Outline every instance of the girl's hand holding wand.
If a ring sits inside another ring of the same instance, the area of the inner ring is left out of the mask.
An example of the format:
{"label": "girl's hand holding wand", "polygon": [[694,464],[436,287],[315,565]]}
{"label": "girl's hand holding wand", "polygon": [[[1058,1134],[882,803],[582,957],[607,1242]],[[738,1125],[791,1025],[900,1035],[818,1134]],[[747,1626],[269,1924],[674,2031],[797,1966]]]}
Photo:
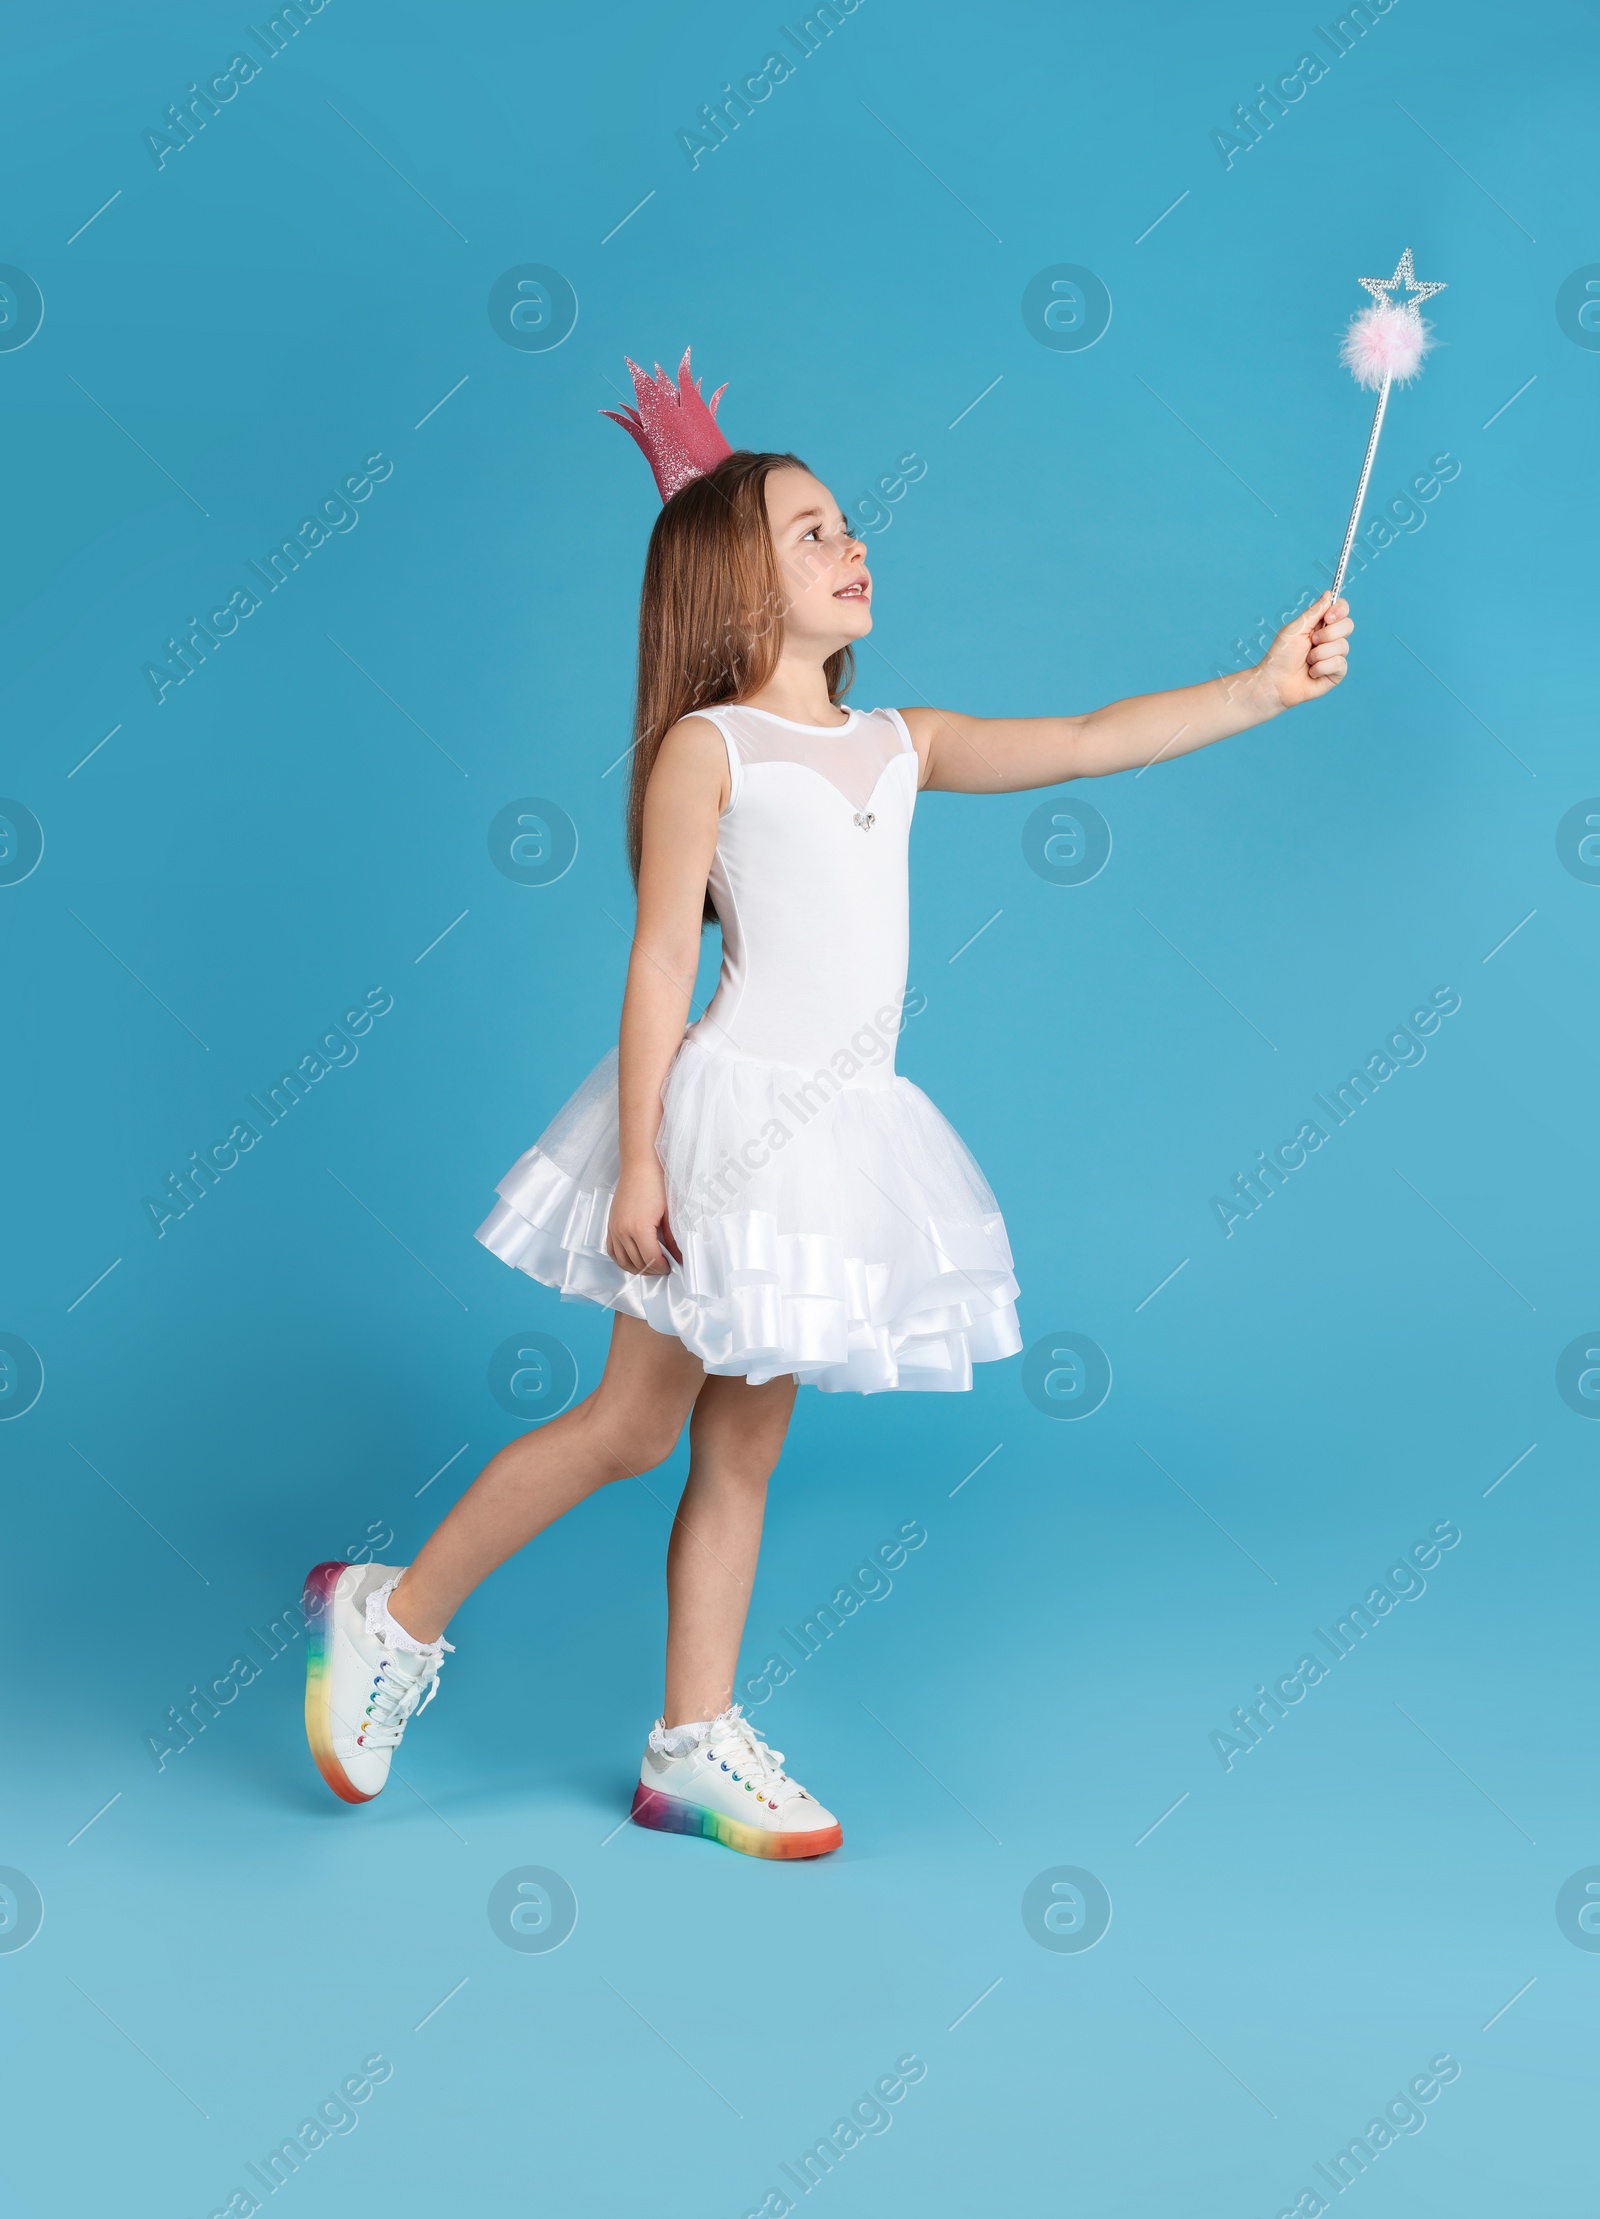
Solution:
{"label": "girl's hand holding wand", "polygon": [[1261,688],[1272,713],[1321,698],[1344,678],[1347,668],[1350,636],[1354,628],[1345,600],[1328,591],[1278,633],[1260,664],[1246,677]]}

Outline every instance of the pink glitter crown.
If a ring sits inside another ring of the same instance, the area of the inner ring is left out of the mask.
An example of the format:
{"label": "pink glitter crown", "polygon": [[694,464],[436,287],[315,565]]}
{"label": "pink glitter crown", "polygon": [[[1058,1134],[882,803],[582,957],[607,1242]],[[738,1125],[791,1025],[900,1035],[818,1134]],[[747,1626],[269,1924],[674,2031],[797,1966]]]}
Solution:
{"label": "pink glitter crown", "polygon": [[628,432],[648,460],[663,503],[690,481],[707,473],[733,450],[714,420],[725,386],[719,387],[708,403],[701,396],[700,383],[690,376],[690,349],[686,348],[674,383],[657,363],[652,378],[629,358],[625,358],[633,380],[638,408],[601,412]]}

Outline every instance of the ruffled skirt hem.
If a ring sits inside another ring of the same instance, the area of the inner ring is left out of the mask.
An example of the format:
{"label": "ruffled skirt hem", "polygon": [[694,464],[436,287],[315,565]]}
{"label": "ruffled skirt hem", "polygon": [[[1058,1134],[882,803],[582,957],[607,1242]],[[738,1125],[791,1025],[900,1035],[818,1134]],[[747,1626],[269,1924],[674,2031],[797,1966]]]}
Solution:
{"label": "ruffled skirt hem", "polygon": [[746,1377],[753,1385],[784,1374],[833,1392],[966,1391],[976,1364],[1018,1354],[1017,1288],[1004,1222],[975,1162],[926,1096],[904,1079],[840,1091],[821,1114],[796,1110],[798,1074],[747,1059],[711,1056],[690,1041],[668,1075],[659,1148],[666,1171],[670,1219],[683,1259],[662,1276],[625,1273],[604,1247],[621,1156],[617,1145],[615,1055],[609,1056],[499,1184],[497,1204],[475,1235],[492,1253],[569,1300],[587,1300],[638,1319],[682,1342],[711,1374]]}

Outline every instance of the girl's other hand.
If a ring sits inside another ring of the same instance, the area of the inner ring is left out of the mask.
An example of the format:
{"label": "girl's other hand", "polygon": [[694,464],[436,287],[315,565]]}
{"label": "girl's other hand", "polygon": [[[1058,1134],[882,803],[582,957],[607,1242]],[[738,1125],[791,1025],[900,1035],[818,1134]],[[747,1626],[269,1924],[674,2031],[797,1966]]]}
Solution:
{"label": "girl's other hand", "polygon": [[1346,601],[1327,592],[1279,632],[1257,670],[1277,708],[1288,708],[1319,698],[1331,691],[1345,677],[1348,661],[1348,642],[1353,629]]}
{"label": "girl's other hand", "polygon": [[668,1224],[664,1176],[658,1162],[623,1170],[612,1202],[606,1242],[607,1251],[613,1261],[625,1272],[648,1275],[663,1275],[670,1269],[666,1256],[681,1263],[681,1256]]}

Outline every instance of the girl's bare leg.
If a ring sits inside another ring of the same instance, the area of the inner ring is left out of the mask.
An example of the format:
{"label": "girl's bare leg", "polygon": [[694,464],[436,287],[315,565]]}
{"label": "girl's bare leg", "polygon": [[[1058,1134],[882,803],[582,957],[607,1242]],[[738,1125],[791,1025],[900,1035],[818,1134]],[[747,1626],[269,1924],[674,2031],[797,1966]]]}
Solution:
{"label": "girl's bare leg", "polygon": [[508,1444],[489,1463],[431,1536],[394,1590],[390,1607],[398,1623],[419,1641],[437,1639],[460,1603],[486,1576],[542,1529],[605,1483],[648,1470],[671,1454],[696,1396],[707,1383],[702,1365],[679,1341],[631,1317],[617,1315],[602,1381],[584,1401],[542,1427]]}
{"label": "girl's bare leg", "polygon": [[673,1528],[667,1563],[669,1614],[664,1720],[667,1726],[713,1718],[731,1703],[739,1649],[759,1552],[767,1481],[781,1451],[795,1399],[796,1381],[790,1376],[753,1387],[740,1377],[707,1377],[694,1405],[690,1427],[691,1467]]}

